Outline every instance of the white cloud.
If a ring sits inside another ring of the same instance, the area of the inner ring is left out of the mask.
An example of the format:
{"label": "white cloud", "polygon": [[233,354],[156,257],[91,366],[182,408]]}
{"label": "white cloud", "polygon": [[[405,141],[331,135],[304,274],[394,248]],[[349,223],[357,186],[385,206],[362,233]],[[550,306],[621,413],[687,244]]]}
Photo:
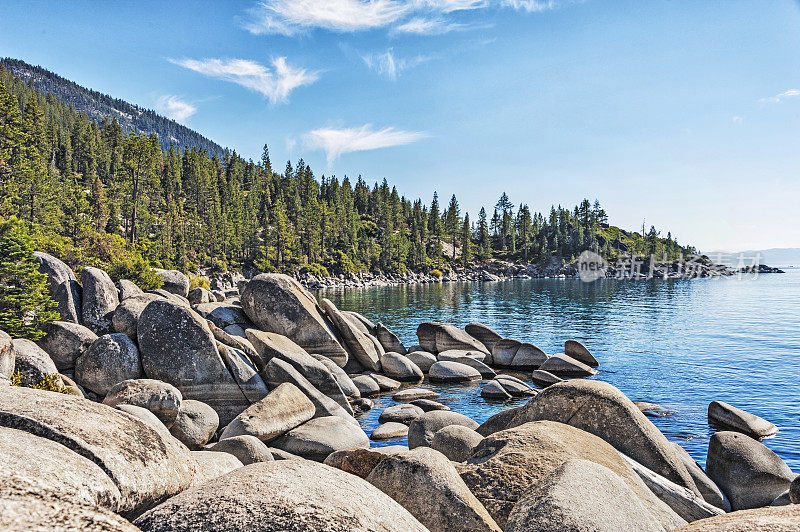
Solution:
{"label": "white cloud", "polygon": [[509,7],[518,10],[525,11],[529,13],[542,12],[557,9],[567,4],[583,2],[585,0],[502,0],[502,6]]}
{"label": "white cloud", "polygon": [[183,122],[197,112],[196,106],[183,100],[179,97],[174,95],[163,95],[158,97],[155,103],[155,110],[165,116],[178,122]]}
{"label": "white cloud", "polygon": [[391,80],[396,80],[399,74],[408,69],[430,60],[430,56],[424,56],[420,55],[409,58],[396,57],[393,53],[391,47],[384,53],[373,53],[362,55],[362,59],[367,66],[376,72],[381,76]]}
{"label": "white cloud", "polygon": [[259,34],[275,33],[286,35],[293,35],[311,27],[323,28],[341,32],[348,32],[383,27],[393,23],[406,14],[410,7],[407,3],[394,0],[263,0],[251,11],[252,19],[244,25],[250,33]]}
{"label": "white cloud", "polygon": [[444,13],[449,13],[454,11],[478,9],[483,8],[488,6],[488,0],[413,0],[411,4],[417,7],[422,7],[440,11]]}
{"label": "white cloud", "polygon": [[366,151],[395,146],[406,145],[417,141],[428,136],[423,132],[419,132],[398,130],[392,127],[375,130],[371,124],[355,128],[322,128],[311,131],[305,135],[304,140],[309,148],[321,149],[326,152],[328,166],[342,154],[361,151]]}
{"label": "white cloud", "polygon": [[294,89],[315,82],[319,77],[317,73],[288,65],[284,56],[272,60],[272,70],[256,62],[243,59],[213,59],[195,60],[191,59],[169,60],[175,64],[211,77],[220,79],[234,83],[260,93],[269,99],[272,103],[287,102],[290,94]]}
{"label": "white cloud", "polygon": [[742,124],[743,120],[744,119],[740,116],[733,116],[732,118],[732,122],[737,125]]}
{"label": "white cloud", "polygon": [[763,103],[779,103],[787,98],[791,98],[800,96],[800,89],[790,89],[774,96],[760,99],[759,101]]}
{"label": "white cloud", "polygon": [[410,19],[406,22],[396,27],[392,30],[397,33],[408,33],[424,35],[440,35],[448,32],[466,28],[463,24],[447,22],[440,18],[425,18],[418,17]]}

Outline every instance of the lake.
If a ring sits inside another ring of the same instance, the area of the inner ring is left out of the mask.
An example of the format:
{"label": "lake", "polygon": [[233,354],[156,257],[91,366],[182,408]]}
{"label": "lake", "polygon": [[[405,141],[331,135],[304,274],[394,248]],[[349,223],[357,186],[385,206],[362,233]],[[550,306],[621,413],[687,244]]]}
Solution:
{"label": "lake", "polygon": [[[549,354],[563,352],[563,341],[573,338],[584,343],[601,364],[596,378],[618,386],[631,400],[658,403],[675,414],[651,419],[668,438],[681,444],[699,463],[704,464],[712,430],[707,423],[707,404],[719,399],[765,418],[780,427],[778,435],[763,442],[785,460],[793,470],[800,473],[800,269],[789,269],[785,274],[682,280],[649,280],[631,281],[607,279],[586,283],[576,279],[537,279],[476,283],[439,283],[360,289],[330,289],[319,292],[342,309],[357,311],[374,321],[381,321],[409,345],[418,343],[415,332],[419,322],[431,320],[447,322],[461,327],[473,321],[482,322],[504,336],[534,343]],[[490,402],[480,397],[482,382],[465,386],[422,384],[443,394],[440,401],[480,422],[499,411],[526,401]],[[359,418],[368,435],[377,426],[379,413],[394,402],[389,395],[375,398],[375,408]],[[406,442],[402,439],[372,443],[379,446]]]}

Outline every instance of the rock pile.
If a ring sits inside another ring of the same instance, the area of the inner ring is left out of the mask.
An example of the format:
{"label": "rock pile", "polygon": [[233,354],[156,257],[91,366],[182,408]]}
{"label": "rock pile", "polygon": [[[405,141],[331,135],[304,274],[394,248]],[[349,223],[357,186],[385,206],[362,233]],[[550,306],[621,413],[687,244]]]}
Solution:
{"label": "rock pile", "polygon": [[[281,274],[260,274],[248,282],[232,277],[216,281],[212,291],[194,288],[180,271],[157,271],[165,282],[162,290],[145,293],[128,280],[115,284],[104,271],[86,267],[78,277],[57,258],[37,252],[37,259],[61,308],[61,321],[51,323],[39,343],[0,335],[0,529],[185,530],[375,530],[382,531],[619,530],[673,530],[692,522],[699,531],[729,524],[742,509],[742,523],[765,521],[789,528],[800,526],[800,512],[769,507],[800,502],[797,475],[756,439],[774,434],[775,425],[722,402],[709,405],[709,420],[724,429],[712,437],[705,471],[678,446],[668,441],[636,405],[614,387],[601,381],[579,379],[597,374],[598,361],[582,343],[568,339],[563,353],[547,354],[532,343],[503,336],[481,324],[470,324],[463,330],[438,321],[419,324],[418,346],[406,346],[393,331],[356,313],[340,310],[329,300],[318,301],[298,281]],[[482,424],[451,410],[424,383],[437,381],[470,387],[481,381],[483,401],[527,398],[527,403],[502,411]],[[383,410],[371,440],[407,437],[408,446],[373,447],[355,417],[383,393],[398,403]],[[69,394],[29,388],[46,379]],[[508,372],[526,372],[538,389]]]}

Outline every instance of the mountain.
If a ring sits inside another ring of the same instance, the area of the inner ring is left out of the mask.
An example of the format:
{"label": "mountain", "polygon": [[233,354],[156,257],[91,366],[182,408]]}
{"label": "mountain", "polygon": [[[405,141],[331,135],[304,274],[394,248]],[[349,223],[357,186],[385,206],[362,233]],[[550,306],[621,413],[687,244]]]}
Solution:
{"label": "mountain", "polygon": [[758,254],[761,258],[760,263],[775,267],[800,266],[800,248],[771,248],[762,250],[751,250],[740,252],[746,257],[754,257]]}
{"label": "mountain", "polygon": [[125,131],[157,134],[162,148],[167,149],[173,143],[180,151],[192,147],[205,150],[211,156],[216,155],[221,158],[227,150],[196,132],[172,120],[159,115],[153,111],[81,86],[39,66],[34,66],[20,60],[11,58],[2,58],[0,64],[7,70],[34,89],[45,94],[50,94],[63,103],[73,107],[75,111],[85,113],[94,121],[99,122],[104,118],[112,119],[116,118]]}

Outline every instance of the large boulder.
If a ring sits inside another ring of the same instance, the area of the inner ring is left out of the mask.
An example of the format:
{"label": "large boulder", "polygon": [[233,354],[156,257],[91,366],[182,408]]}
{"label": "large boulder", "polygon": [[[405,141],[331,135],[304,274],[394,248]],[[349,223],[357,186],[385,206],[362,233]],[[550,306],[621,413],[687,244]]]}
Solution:
{"label": "large boulder", "polygon": [[0,331],[0,385],[4,384],[8,385],[15,368],[15,354],[12,345],[12,339],[8,334],[1,330]]}
{"label": "large boulder", "polygon": [[227,474],[243,466],[242,462],[233,454],[221,452],[215,452],[206,450],[191,451],[192,458],[194,459],[196,466],[195,474],[193,478],[192,487],[201,485]]}
{"label": "large boulder", "polygon": [[102,335],[75,361],[75,379],[83,387],[101,396],[105,396],[114,385],[125,380],[141,378],[143,373],[138,349],[131,339],[125,334],[115,333]]}
{"label": "large boulder", "polygon": [[722,490],[728,498],[733,510],[750,509],[770,505],[776,498],[789,489],[791,483],[797,475],[775,453],[759,442],[748,436],[738,432],[724,431],[715,433],[711,438],[706,464],[706,473]]}
{"label": "large boulder", "polygon": [[337,402],[320,391],[296,369],[290,363],[275,357],[267,364],[263,376],[269,388],[275,388],[280,384],[288,382],[293,384],[305,394],[315,406],[315,417],[338,416],[357,424],[351,413],[353,409],[346,410]]}
{"label": "large boulder", "polygon": [[113,332],[112,319],[114,311],[119,303],[117,288],[107,273],[100,269],[92,267],[86,267],[81,271],[82,299],[81,322],[98,335]]}
{"label": "large boulder", "polygon": [[0,485],[0,529],[12,531],[73,530],[85,532],[137,532],[138,528],[112,511],[97,505],[83,503],[70,496],[40,488],[32,489],[12,483]]}
{"label": "large boulder", "polygon": [[490,400],[507,400],[513,398],[504,388],[500,382],[496,380],[492,380],[485,385],[481,391],[481,397]]}
{"label": "large boulder", "polygon": [[354,384],[357,388],[362,396],[368,396],[375,395],[381,392],[381,389],[377,382],[369,375],[358,375],[351,379]]}
{"label": "large boulder", "polygon": [[173,386],[165,382],[151,379],[132,379],[119,382],[110,389],[103,400],[103,404],[114,407],[121,404],[127,404],[147,409],[151,412],[168,428],[173,425],[179,413],[183,398],[181,392]]}
{"label": "large boulder", "polygon": [[327,367],[310,355],[301,347],[288,338],[279,334],[260,331],[253,329],[246,330],[248,337],[263,361],[267,363],[274,359],[280,360],[289,364],[311,383],[315,388],[338,403],[348,414],[352,415],[352,409],[336,379]]}
{"label": "large boulder", "polygon": [[362,366],[369,370],[375,371],[380,369],[380,359],[384,352],[382,345],[374,338],[370,335],[364,334],[353,324],[351,320],[338,310],[330,300],[323,298],[322,305],[327,315],[335,325],[350,353]]}
{"label": "large boulder", "polygon": [[800,476],[797,476],[792,482],[790,486],[789,492],[790,502],[793,504],[800,504]]}
{"label": "large boulder", "polygon": [[549,358],[547,354],[537,346],[527,342],[523,342],[519,346],[509,366],[516,370],[535,370],[542,366]]}
{"label": "large boulder", "polygon": [[211,291],[202,287],[196,287],[198,288],[191,289],[188,294],[187,297],[191,305],[197,305],[212,302],[216,302],[216,298],[211,292]]}
{"label": "large boulder", "polygon": [[769,507],[739,511],[694,522],[680,529],[680,532],[717,532],[721,531],[732,532],[793,532],[800,529],[800,505],[795,504],[785,506]]}
{"label": "large boulder", "polygon": [[660,521],[653,517],[637,495],[620,476],[609,468],[589,460],[571,458],[541,478],[519,498],[511,511],[505,528],[505,532],[545,532],[557,530],[611,532],[624,531],[661,532],[666,530]]}
{"label": "large boulder", "polygon": [[124,301],[127,298],[143,294],[143,291],[133,282],[129,280],[125,279],[120,279],[116,284],[118,289],[120,302]]}
{"label": "large boulder", "polygon": [[165,438],[159,432],[132,416],[105,405],[94,403],[81,398],[47,391],[13,387],[8,387],[0,396],[0,426],[22,430],[56,442],[97,464],[115,483],[120,492],[119,512],[126,516],[184,490],[190,484],[192,476],[190,455],[186,447],[171,438]]}
{"label": "large boulder", "polygon": [[562,377],[585,377],[597,374],[597,370],[565,354],[561,353],[550,356],[537,368]]}
{"label": "large boulder", "polygon": [[207,404],[195,400],[187,399],[182,401],[176,420],[169,429],[170,433],[190,449],[199,450],[213,437],[219,426],[219,418],[217,412]]}
{"label": "large boulder", "polygon": [[315,418],[291,430],[272,442],[272,446],[309,459],[322,462],[330,454],[339,450],[355,448],[363,448],[368,449],[370,445],[368,437],[357,424],[350,423],[337,416]]}
{"label": "large boulder", "polygon": [[287,382],[277,386],[266,397],[250,406],[227,425],[222,432],[220,439],[230,438],[242,435],[251,435],[264,442],[268,442],[313,418],[315,413],[315,406],[304,393],[293,384]]}
{"label": "large boulder", "polygon": [[409,430],[408,425],[398,422],[390,421],[383,423],[374,429],[370,436],[371,439],[377,441],[389,439],[400,438],[407,436]]}
{"label": "large boulder", "polygon": [[[14,373],[21,375],[21,385],[30,387],[41,382],[48,375],[56,375],[59,373],[50,356],[35,343],[26,339],[18,338],[11,341],[13,353],[14,367]],[[61,382],[60,377],[57,381]]]}
{"label": "large boulder", "polygon": [[376,465],[388,455],[382,452],[378,449],[373,450],[357,448],[337,451],[328,456],[323,463],[327,465],[358,476],[365,479]]}
{"label": "large boulder", "polygon": [[387,328],[384,324],[379,322],[375,327],[375,335],[386,353],[387,352],[399,353],[401,355],[407,355],[407,350],[405,346],[399,339],[396,334]]}
{"label": "large boulder", "polygon": [[519,340],[507,338],[499,339],[493,344],[492,353],[493,364],[502,367],[510,367],[512,364],[516,353],[522,344]]}
{"label": "large boulder", "polygon": [[715,424],[727,430],[738,431],[755,438],[763,438],[775,435],[779,430],[774,424],[755,415],[720,401],[713,401],[709,404],[708,411],[708,417],[709,423]]}
{"label": "large boulder", "polygon": [[322,314],[313,297],[294,278],[281,274],[270,274],[264,273],[256,276],[248,282],[241,296],[242,307],[249,318],[259,329],[280,334],[289,338],[310,353],[321,354],[333,359],[339,366],[344,366],[349,356],[338,340],[331,326]]}
{"label": "large boulder", "polygon": [[503,410],[491,416],[475,430],[484,437],[515,426],[513,422],[516,416],[524,407],[524,405]]}
{"label": "large boulder", "polygon": [[504,527],[515,504],[539,481],[564,463],[572,459],[590,460],[609,469],[622,478],[625,483],[638,497],[651,514],[668,530],[686,523],[651,492],[634,472],[625,464],[618,451],[598,437],[571,426],[549,421],[538,421],[495,433],[483,439],[461,470],[461,475],[470,489],[485,506],[499,524]]}
{"label": "large boulder", "polygon": [[280,460],[249,465],[203,485],[192,488],[169,500],[138,518],[134,523],[143,531],[186,531],[249,530],[313,532],[324,530],[334,532],[357,530],[380,532],[426,532],[426,528],[398,503],[363,479],[335,468],[305,460]]}
{"label": "large boulder", "polygon": [[424,375],[421,369],[409,359],[405,356],[397,352],[387,352],[380,357],[381,367],[384,374],[400,381],[419,381],[423,379]]}
{"label": "large boulder", "polygon": [[245,351],[219,343],[217,346],[219,353],[224,362],[226,367],[236,383],[240,390],[251,404],[260,400],[268,394],[268,390],[259,374],[256,366],[247,355]]}
{"label": "large boulder", "polygon": [[407,354],[407,358],[419,367],[423,373],[428,373],[430,367],[438,361],[436,355],[425,351],[414,351]]}
{"label": "large boulder", "polygon": [[471,336],[479,341],[491,352],[492,352],[495,343],[502,339],[502,336],[485,325],[481,323],[471,323],[465,326],[465,331]]}
{"label": "large boulder", "polygon": [[260,440],[254,436],[248,435],[240,435],[220,440],[206,449],[215,452],[224,452],[232,455],[239,459],[243,465],[248,465],[252,463],[270,461],[274,460],[274,458],[266,445]]}
{"label": "large boulder", "polygon": [[432,532],[463,531],[500,531],[500,528],[481,503],[469,490],[450,461],[439,452],[428,448],[422,448],[388,456],[375,465],[366,480],[398,502]]}
{"label": "large boulder", "polygon": [[425,413],[423,410],[417,406],[406,403],[405,402],[404,404],[392,405],[383,410],[378,419],[379,423],[394,422],[403,423],[407,425]]}
{"label": "large boulder", "polygon": [[163,299],[159,295],[148,293],[133,295],[121,301],[115,310],[112,317],[112,324],[115,331],[121,333],[128,335],[133,340],[137,340],[137,328],[140,315],[146,306],[151,302],[156,300]]}
{"label": "large boulder", "polygon": [[190,283],[188,277],[178,270],[171,270],[155,269],[155,272],[163,281],[162,289],[170,293],[186,298],[188,297]]}
{"label": "large boulder", "polygon": [[155,429],[165,438],[172,438],[171,434],[164,424],[151,412],[144,408],[133,405],[125,404],[117,404],[114,408],[131,415],[136,418]]}
{"label": "large boulder", "polygon": [[431,447],[434,435],[437,431],[449,425],[457,425],[464,426],[468,428],[475,429],[479,426],[477,422],[462,414],[457,412],[442,410],[433,410],[425,413],[413,421],[409,424],[408,445],[410,449],[422,446]]}
{"label": "large boulder", "polygon": [[219,342],[227,346],[235,348],[245,353],[247,357],[255,366],[258,371],[263,371],[265,364],[261,357],[255,349],[251,342],[244,336],[233,335],[215,325],[213,321],[207,320],[207,323],[215,339]]}
{"label": "large boulder", "polygon": [[575,340],[566,340],[564,346],[564,353],[568,356],[591,367],[597,367],[599,364],[596,359],[583,344]]}
{"label": "large boulder", "polygon": [[197,305],[193,308],[203,317],[212,322],[221,329],[225,329],[236,324],[244,329],[252,328],[253,324],[248,318],[241,305],[225,302],[221,303],[205,303]]}
{"label": "large boulder", "polygon": [[81,319],[81,288],[73,271],[62,261],[49,254],[37,251],[33,253],[33,257],[39,266],[39,271],[47,275],[48,281],[48,292],[52,299],[57,302],[61,321],[80,323]]}
{"label": "large boulder", "polygon": [[688,453],[682,446],[677,443],[673,442],[673,446],[684,463],[690,475],[698,488],[703,499],[710,504],[727,512],[731,511],[730,503],[725,495],[714,482],[707,475],[703,469]]}
{"label": "large boulder", "polygon": [[361,397],[360,391],[346,372],[334,362],[330,359],[322,355],[311,355],[317,360],[325,366],[334,378],[344,394],[349,400],[358,399]]}
{"label": "large boulder", "polygon": [[605,382],[574,379],[552,385],[541,392],[524,406],[513,420],[512,427],[531,421],[547,420],[565,423],[598,436],[622,452],[653,471],[693,491],[699,495],[699,491],[677,451],[652,422],[618,389]]}
{"label": "large boulder", "polygon": [[359,313],[354,311],[342,311],[360,331],[365,334],[375,336],[377,332],[377,325],[370,320]]}
{"label": "large boulder", "polygon": [[12,485],[34,491],[58,493],[80,503],[98,505],[115,511],[119,508],[120,492],[116,485],[100,466],[57,442],[17,429],[0,427],[0,486]]}
{"label": "large boulder", "polygon": [[429,373],[429,379],[433,382],[466,382],[476,380],[480,380],[482,377],[479,371],[465,364],[451,361],[440,361],[431,366]]}
{"label": "large boulder", "polygon": [[448,425],[437,431],[434,435],[431,443],[431,447],[445,455],[450,460],[456,462],[462,462],[469,458],[477,445],[483,440],[483,436],[473,429],[459,425]]}
{"label": "large boulder", "polygon": [[147,377],[170,383],[180,390],[184,398],[202,401],[216,410],[224,425],[250,405],[250,401],[242,391],[226,367],[206,322],[192,309],[161,298],[148,304],[140,315],[137,332],[143,368]]}
{"label": "large boulder", "polygon": [[37,342],[40,347],[49,354],[59,371],[70,371],[74,369],[75,361],[98,337],[94,332],[77,323],[65,321],[55,321],[46,324],[43,328],[45,336]]}
{"label": "large boulder", "polygon": [[423,322],[418,326],[417,333],[421,347],[425,350],[434,353],[453,349],[472,350],[476,350],[488,355],[489,351],[483,344],[462,330],[452,325],[438,322]]}

